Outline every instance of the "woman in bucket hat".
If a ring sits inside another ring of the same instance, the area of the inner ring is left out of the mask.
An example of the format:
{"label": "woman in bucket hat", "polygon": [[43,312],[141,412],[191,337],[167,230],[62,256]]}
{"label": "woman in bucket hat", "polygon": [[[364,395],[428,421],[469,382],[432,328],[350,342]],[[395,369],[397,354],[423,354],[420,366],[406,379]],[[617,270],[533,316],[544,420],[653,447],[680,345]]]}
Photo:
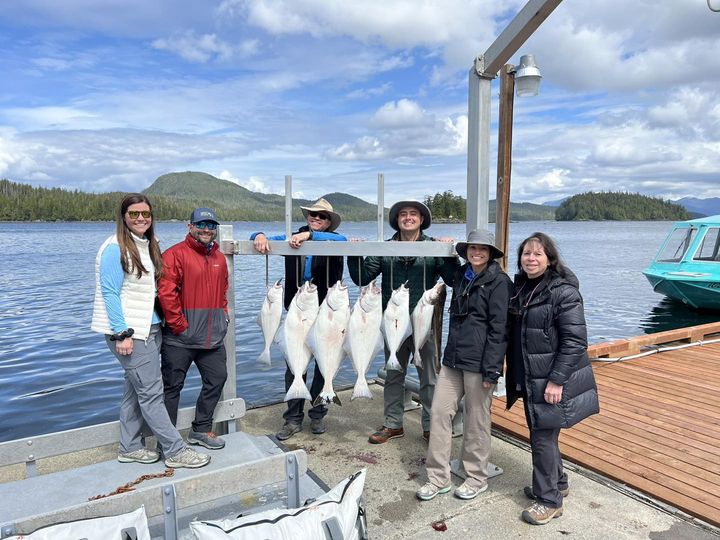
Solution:
{"label": "woman in bucket hat", "polygon": [[450,490],[451,480],[449,464],[452,444],[452,421],[459,408],[461,400],[465,397],[464,431],[461,460],[467,476],[465,482],[455,490],[455,495],[462,499],[472,499],[487,489],[487,469],[491,443],[491,404],[493,391],[501,374],[507,343],[507,312],[513,283],[495,260],[504,255],[494,244],[494,236],[486,230],[475,230],[469,233],[467,241],[458,243],[456,249],[458,255],[468,261],[451,275],[442,278],[454,288],[450,309],[449,333],[432,407],[430,437],[426,460],[428,482],[415,493],[419,499],[426,501]]}
{"label": "woman in bucket hat", "polygon": [[[303,283],[312,279],[317,288],[319,301],[323,301],[329,288],[343,277],[343,256],[286,256],[285,261],[285,275],[284,306],[287,311],[294,296]],[[341,217],[323,197],[310,206],[300,207],[307,224],[298,229],[289,239],[289,245],[294,248],[299,248],[306,240],[319,241],[347,241],[346,237],[335,232],[341,222]],[[304,418],[304,399],[291,399],[283,416],[284,424],[275,436],[280,440],[286,440],[301,431]],[[311,421],[311,432],[318,435],[326,431],[324,420],[328,410],[326,405],[320,404],[307,411]],[[287,238],[284,234],[269,236],[257,231],[250,236],[256,250],[261,253],[266,254],[270,252],[269,240],[283,241]],[[310,392],[313,402],[320,393],[324,384],[324,378],[316,362]],[[289,390],[294,378],[292,371],[286,366],[285,379],[285,390]],[[303,374],[303,379],[307,379],[307,374]]]}
{"label": "woman in bucket hat", "polygon": [[[453,269],[457,267],[456,258],[426,257],[389,257],[370,256],[366,257],[348,257],[348,267],[351,279],[357,285],[366,285],[382,274],[382,302],[384,311],[394,289],[405,283],[410,291],[409,309],[411,313],[425,291],[435,285],[441,274],[441,268],[446,265]],[[403,437],[404,398],[405,378],[409,359],[414,348],[413,336],[409,336],[396,353],[403,371],[388,370],[384,387],[384,421],[382,426],[368,437],[371,444],[381,444],[391,439]],[[427,206],[416,200],[403,200],[392,205],[389,214],[389,223],[396,232],[389,241],[452,241],[451,238],[433,238],[423,233],[432,223],[431,213]],[[428,441],[430,430],[430,412],[437,375],[435,367],[438,354],[435,344],[435,338],[430,336],[420,352],[425,367],[416,366],[420,383],[419,395],[422,406],[422,420],[423,438]],[[386,350],[386,360],[390,353]]]}

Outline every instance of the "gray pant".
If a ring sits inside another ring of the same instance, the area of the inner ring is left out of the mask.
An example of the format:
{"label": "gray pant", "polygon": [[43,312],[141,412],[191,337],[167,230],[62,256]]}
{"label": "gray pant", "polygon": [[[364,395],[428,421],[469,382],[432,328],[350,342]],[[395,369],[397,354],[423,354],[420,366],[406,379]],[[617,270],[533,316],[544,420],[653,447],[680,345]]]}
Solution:
{"label": "gray pant", "polygon": [[[412,336],[406,339],[397,352],[397,358],[403,371],[387,370],[384,391],[384,427],[396,429],[403,427],[405,379],[409,360],[414,350],[414,344]],[[416,366],[419,379],[419,396],[422,407],[421,423],[423,431],[430,431],[430,414],[437,375],[435,368],[437,354],[432,331],[427,341],[420,351],[420,355],[423,360],[424,369]],[[390,354],[386,347],[385,352],[386,362]]]}
{"label": "gray pant", "polygon": [[461,456],[463,467],[467,475],[466,483],[477,490],[487,483],[487,468],[491,447],[491,404],[494,387],[484,388],[482,382],[482,374],[443,366],[438,378],[431,416],[431,434],[429,442],[426,463],[428,480],[436,486],[443,487],[450,485],[450,458],[452,446],[452,427],[453,419],[459,409],[461,400],[465,397],[464,434]]}
{"label": "gray pant", "polygon": [[164,397],[159,355],[161,340],[159,325],[153,325],[148,340],[133,339],[133,353],[129,356],[117,354],[116,342],[110,341],[107,335],[106,340],[109,349],[117,358],[124,370],[124,390],[120,408],[120,453],[126,453],[143,448],[142,429],[145,423],[155,436],[166,457],[174,456],[186,446],[181,436],[170,420],[164,404]]}

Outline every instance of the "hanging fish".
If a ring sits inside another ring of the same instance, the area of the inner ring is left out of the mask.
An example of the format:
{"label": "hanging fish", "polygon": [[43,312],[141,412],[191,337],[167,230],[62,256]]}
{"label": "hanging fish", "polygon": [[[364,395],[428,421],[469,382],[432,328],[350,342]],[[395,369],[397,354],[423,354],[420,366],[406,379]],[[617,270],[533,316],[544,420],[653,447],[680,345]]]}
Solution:
{"label": "hanging fish", "polygon": [[283,307],[283,287],[281,284],[282,278],[273,285],[268,288],[267,293],[257,319],[258,324],[262,329],[264,341],[264,348],[262,352],[256,361],[263,366],[269,367],[271,363],[270,347],[277,334],[281,322]]}
{"label": "hanging fish", "polygon": [[432,327],[434,313],[436,306],[441,300],[444,302],[446,296],[445,291],[446,285],[440,281],[433,288],[426,290],[416,305],[411,316],[414,347],[413,360],[413,364],[419,367],[423,367],[420,351],[427,341]]}
{"label": "hanging fish", "polygon": [[294,379],[285,397],[285,401],[292,399],[305,399],[310,400],[311,396],[302,377],[306,371],[312,354],[305,342],[307,335],[315,320],[319,310],[317,287],[308,281],[303,284],[294,297],[289,307],[278,341],[284,353],[288,367],[294,375]]}
{"label": "hanging fish", "polygon": [[381,329],[382,321],[382,300],[381,289],[373,282],[363,287],[351,313],[345,345],[346,350],[351,358],[357,377],[351,400],[358,398],[373,398],[367,383],[366,374],[372,361],[383,348],[383,337]]}
{"label": "hanging fish", "polygon": [[345,355],[343,345],[345,341],[350,315],[348,288],[340,280],[328,290],[325,300],[321,305],[313,326],[308,334],[307,341],[325,381],[323,389],[313,403],[314,406],[323,403],[327,404],[334,402],[341,406],[340,401],[333,389],[332,382]]}
{"label": "hanging fish", "polygon": [[409,289],[403,284],[394,290],[383,314],[383,328],[386,344],[390,354],[386,364],[386,369],[401,371],[402,368],[397,358],[396,354],[401,345],[412,333],[412,329],[409,308]]}

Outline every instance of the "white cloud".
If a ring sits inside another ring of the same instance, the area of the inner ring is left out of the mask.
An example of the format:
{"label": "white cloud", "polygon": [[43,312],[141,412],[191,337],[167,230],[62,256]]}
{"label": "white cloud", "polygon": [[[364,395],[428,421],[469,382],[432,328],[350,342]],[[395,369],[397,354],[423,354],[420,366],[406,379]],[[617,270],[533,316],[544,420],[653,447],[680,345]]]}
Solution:
{"label": "white cloud", "polygon": [[[191,62],[205,63],[213,59],[224,60],[230,59],[233,55],[235,51],[233,47],[219,38],[214,34],[197,35],[192,31],[174,35],[172,37],[157,39],[152,42],[152,46],[157,49],[172,52]],[[254,53],[257,46],[256,42],[251,42],[240,49]]]}

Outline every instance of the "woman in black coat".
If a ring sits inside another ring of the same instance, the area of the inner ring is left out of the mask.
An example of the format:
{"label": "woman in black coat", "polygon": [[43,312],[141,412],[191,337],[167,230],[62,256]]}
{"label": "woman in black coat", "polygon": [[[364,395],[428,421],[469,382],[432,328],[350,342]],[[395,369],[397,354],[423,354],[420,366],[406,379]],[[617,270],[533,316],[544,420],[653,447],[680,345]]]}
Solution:
{"label": "woman in black coat", "polygon": [[563,497],[569,494],[567,476],[563,471],[558,439],[561,428],[566,428],[599,411],[598,395],[591,365],[587,355],[587,336],[583,305],[578,281],[574,274],[562,264],[557,247],[549,236],[538,232],[525,239],[518,248],[518,272],[515,277],[515,291],[510,301],[510,319],[511,329],[508,347],[506,381],[508,410],[519,397],[523,397],[526,419],[530,432],[533,466],[532,487],[525,487],[525,494],[535,502],[522,512],[523,520],[533,524],[544,524],[563,514]]}

